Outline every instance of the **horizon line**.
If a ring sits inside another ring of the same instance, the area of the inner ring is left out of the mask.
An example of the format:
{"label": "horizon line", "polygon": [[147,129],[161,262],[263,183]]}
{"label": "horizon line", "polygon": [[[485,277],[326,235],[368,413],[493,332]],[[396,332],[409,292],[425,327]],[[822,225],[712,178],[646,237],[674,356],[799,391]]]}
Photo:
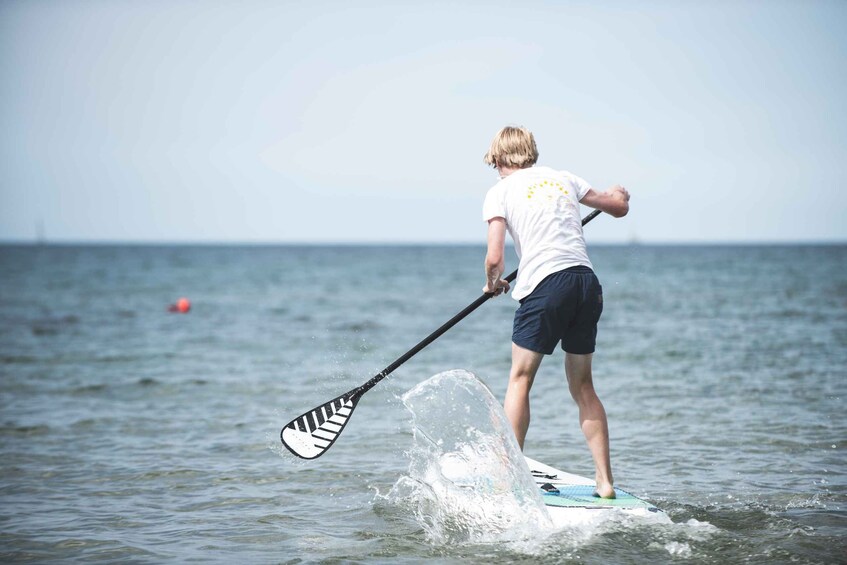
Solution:
{"label": "horizon line", "polygon": [[[485,247],[486,241],[427,241],[419,240],[397,241],[363,240],[342,241],[296,240],[150,240],[138,239],[134,240],[84,239],[49,240],[15,239],[0,239],[0,246],[41,247],[99,246],[154,247],[310,247],[433,247],[474,246]],[[606,241],[588,242],[589,246],[642,247],[659,246],[847,246],[847,239],[797,239],[793,240],[763,239],[761,240],[664,240],[646,241],[642,240],[626,241]],[[507,240],[507,247],[514,247],[513,242]]]}

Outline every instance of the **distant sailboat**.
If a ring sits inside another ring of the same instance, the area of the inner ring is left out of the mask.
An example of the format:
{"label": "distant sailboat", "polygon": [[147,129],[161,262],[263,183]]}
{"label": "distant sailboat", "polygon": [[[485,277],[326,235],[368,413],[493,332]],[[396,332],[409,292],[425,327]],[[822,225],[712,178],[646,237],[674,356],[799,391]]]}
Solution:
{"label": "distant sailboat", "polygon": [[39,218],[36,222],[36,245],[41,246],[46,245],[46,238],[45,236],[43,219]]}

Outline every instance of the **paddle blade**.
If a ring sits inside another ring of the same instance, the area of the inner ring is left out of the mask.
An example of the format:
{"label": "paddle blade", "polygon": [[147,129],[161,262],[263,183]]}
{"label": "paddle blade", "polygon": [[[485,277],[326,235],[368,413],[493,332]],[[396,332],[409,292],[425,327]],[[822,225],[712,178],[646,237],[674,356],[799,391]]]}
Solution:
{"label": "paddle blade", "polygon": [[296,418],[287,424],[281,431],[280,437],[284,446],[295,455],[304,459],[314,459],[320,456],[331,447],[346,425],[361,395],[355,389]]}

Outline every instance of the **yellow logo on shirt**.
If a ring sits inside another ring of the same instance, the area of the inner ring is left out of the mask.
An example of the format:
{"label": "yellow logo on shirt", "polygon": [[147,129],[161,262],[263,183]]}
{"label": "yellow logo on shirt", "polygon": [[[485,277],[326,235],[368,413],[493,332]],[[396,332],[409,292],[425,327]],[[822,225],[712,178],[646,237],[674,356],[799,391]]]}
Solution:
{"label": "yellow logo on shirt", "polygon": [[560,195],[556,192],[566,195],[569,194],[568,190],[558,181],[545,180],[527,187],[527,198],[532,199],[537,194],[538,198],[542,198],[548,201],[552,201]]}

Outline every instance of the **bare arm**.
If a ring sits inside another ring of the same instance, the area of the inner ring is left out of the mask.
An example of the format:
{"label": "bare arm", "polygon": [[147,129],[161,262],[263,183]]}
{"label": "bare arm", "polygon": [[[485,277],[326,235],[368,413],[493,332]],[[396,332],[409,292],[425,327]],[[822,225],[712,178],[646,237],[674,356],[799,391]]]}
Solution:
{"label": "bare arm", "polygon": [[488,248],[485,260],[486,284],[483,290],[486,293],[492,293],[496,296],[504,292],[508,292],[510,287],[509,283],[500,278],[505,270],[505,241],[506,223],[504,218],[500,217],[489,219],[488,238]]}
{"label": "bare arm", "polygon": [[627,190],[618,184],[603,192],[598,192],[591,188],[580,201],[584,205],[603,211],[617,218],[625,216],[629,210],[629,200],[630,196]]}

